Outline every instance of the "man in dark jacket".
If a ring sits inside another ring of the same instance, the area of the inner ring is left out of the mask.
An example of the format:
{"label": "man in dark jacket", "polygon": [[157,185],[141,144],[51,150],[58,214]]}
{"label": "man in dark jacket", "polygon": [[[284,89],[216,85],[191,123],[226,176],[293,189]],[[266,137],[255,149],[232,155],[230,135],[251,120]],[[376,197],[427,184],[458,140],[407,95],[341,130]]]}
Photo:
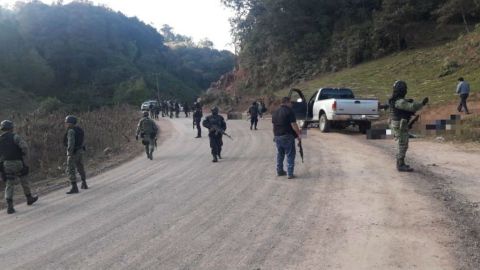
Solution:
{"label": "man in dark jacket", "polygon": [[218,107],[213,107],[211,111],[212,115],[206,117],[206,118],[203,122],[203,126],[209,130],[209,135],[211,151],[213,158],[212,162],[218,162],[218,159],[222,159],[221,154],[223,143],[222,139],[223,135],[223,132],[225,132],[227,127],[224,119],[220,114],[219,116],[219,111]]}
{"label": "man in dark jacket", "polygon": [[248,113],[250,116],[250,121],[251,125],[250,126],[250,130],[254,129],[257,130],[258,118],[260,112],[256,102],[253,102],[251,107],[249,108]]}
{"label": "man in dark jacket", "polygon": [[197,106],[193,115],[193,125],[197,130],[197,136],[194,138],[201,138],[201,120],[203,116],[202,108],[199,106]]}
{"label": "man in dark jacket", "polygon": [[[301,141],[301,132],[296,122],[296,118],[291,106],[291,102],[289,97],[283,97],[281,107],[272,114],[273,132],[277,150],[277,165],[276,167],[278,176],[283,176],[288,174],[288,179],[295,178],[294,173],[295,158],[296,154],[295,139],[296,137],[300,143]],[[287,155],[287,172],[285,172],[283,163],[285,158]]]}
{"label": "man in dark jacket", "polygon": [[29,171],[24,162],[24,158],[28,153],[28,144],[17,134],[13,133],[14,125],[12,121],[5,120],[0,123],[1,136],[0,134],[0,169],[3,179],[6,183],[5,193],[5,197],[7,204],[7,213],[12,214],[16,212],[13,206],[13,200],[15,181],[19,178],[25,195],[27,199],[27,204],[31,205],[38,200],[38,196],[32,196],[29,181],[24,177]]}

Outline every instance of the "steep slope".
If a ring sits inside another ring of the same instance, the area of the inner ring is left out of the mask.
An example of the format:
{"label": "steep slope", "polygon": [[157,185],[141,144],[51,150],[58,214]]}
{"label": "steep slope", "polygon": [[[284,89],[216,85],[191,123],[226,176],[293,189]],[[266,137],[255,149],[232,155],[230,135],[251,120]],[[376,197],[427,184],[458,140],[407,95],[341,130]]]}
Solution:
{"label": "steep slope", "polygon": [[[384,102],[390,97],[393,81],[401,79],[407,81],[409,88],[409,95],[415,98],[430,96],[432,105],[443,106],[457,100],[455,89],[458,77],[463,77],[470,82],[472,90],[476,92],[480,87],[480,79],[478,75],[480,71],[478,64],[480,60],[480,28],[470,34],[459,37],[457,40],[444,45],[428,48],[404,51],[381,59],[365,63],[349,69],[345,69],[338,72],[321,75],[313,79],[292,85],[294,87],[303,89],[309,94],[321,87],[328,86],[343,86],[353,88],[358,96],[371,97],[376,97]],[[280,94],[285,94],[288,89],[284,89]]]}
{"label": "steep slope", "polygon": [[[135,18],[129,18],[121,13],[85,2],[74,2],[66,5],[58,4],[48,5],[35,1],[30,3],[17,5],[15,10],[0,9],[0,88],[11,87],[43,97],[54,96],[65,102],[87,107],[121,103],[137,103],[146,98],[152,98],[158,95],[187,100],[205,90],[210,83],[234,67],[234,54],[224,51],[220,52],[209,48],[201,48],[194,45],[181,53],[164,45],[164,38],[157,30]],[[202,64],[194,66],[184,60],[190,57]]]}

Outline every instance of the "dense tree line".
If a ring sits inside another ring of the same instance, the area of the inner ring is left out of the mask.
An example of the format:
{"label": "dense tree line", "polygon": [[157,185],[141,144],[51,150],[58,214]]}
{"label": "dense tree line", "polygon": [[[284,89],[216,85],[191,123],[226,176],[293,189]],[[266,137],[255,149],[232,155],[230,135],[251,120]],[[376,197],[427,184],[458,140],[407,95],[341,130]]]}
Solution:
{"label": "dense tree line", "polygon": [[[235,60],[233,54],[227,51],[220,51],[188,42],[173,48],[167,46],[167,39],[154,28],[134,18],[130,18],[104,7],[96,6],[86,1],[79,1],[64,5],[60,2],[52,5],[47,5],[37,1],[25,4],[17,4],[13,10],[0,9],[0,86],[25,90],[41,97],[55,97],[64,102],[92,106],[126,102],[137,103],[157,95],[186,99],[198,94],[225,73],[233,69]],[[189,37],[175,35],[189,41]]]}
{"label": "dense tree line", "polygon": [[246,84],[248,88],[281,87],[297,79],[321,72],[326,72],[353,65],[397,51],[407,49],[414,40],[424,38],[418,30],[427,28],[431,31],[439,31],[447,24],[463,24],[466,31],[480,19],[480,0],[474,0],[305,0],[221,0],[225,5],[236,10],[236,16],[232,19],[233,31],[239,53],[240,66],[247,71],[249,80]]}

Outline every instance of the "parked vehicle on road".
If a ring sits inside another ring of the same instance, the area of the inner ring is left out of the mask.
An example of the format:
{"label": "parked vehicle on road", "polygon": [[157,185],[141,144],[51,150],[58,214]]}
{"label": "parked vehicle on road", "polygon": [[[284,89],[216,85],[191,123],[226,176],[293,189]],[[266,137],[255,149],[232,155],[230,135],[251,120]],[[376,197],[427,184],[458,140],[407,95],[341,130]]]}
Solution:
{"label": "parked vehicle on road", "polygon": [[151,103],[155,109],[156,108],[160,106],[159,105],[157,101],[155,100],[150,100],[148,101],[144,101],[146,102],[142,103],[141,108],[142,111],[148,111],[150,107]]}
{"label": "parked vehicle on road", "polygon": [[379,119],[379,104],[378,99],[360,99],[356,98],[352,90],[347,88],[321,88],[313,94],[313,96],[307,101],[302,91],[298,89],[291,89],[289,95],[292,101],[293,108],[300,126],[305,128],[312,123],[318,123],[321,132],[329,132],[332,128],[341,129],[354,125],[358,127],[361,133],[366,133],[367,130],[371,128],[371,121]]}

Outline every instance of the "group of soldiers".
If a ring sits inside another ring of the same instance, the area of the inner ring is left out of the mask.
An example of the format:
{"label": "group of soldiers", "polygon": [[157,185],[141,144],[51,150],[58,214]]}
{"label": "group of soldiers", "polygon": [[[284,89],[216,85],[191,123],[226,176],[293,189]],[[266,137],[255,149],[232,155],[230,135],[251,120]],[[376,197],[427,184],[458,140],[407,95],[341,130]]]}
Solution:
{"label": "group of soldiers", "polygon": [[[28,145],[24,139],[14,132],[14,123],[9,120],[3,120],[0,125],[0,172],[2,179],[6,182],[5,197],[7,205],[7,214],[16,213],[13,204],[14,184],[19,181],[23,189],[28,205],[32,205],[38,200],[38,196],[32,195],[29,182],[26,177],[30,170],[25,162],[28,154]],[[406,98],[408,88],[405,81],[396,81],[393,86],[393,92],[387,106],[390,111],[390,125],[398,144],[396,156],[396,167],[399,172],[412,172],[413,168],[405,163],[405,159],[410,137],[409,130],[409,123],[416,112],[424,107],[430,100],[426,97],[420,103]],[[295,159],[295,137],[301,142],[301,134],[296,122],[295,115],[292,110],[290,101],[287,97],[282,100],[282,106],[272,114],[275,140],[277,147],[277,174],[281,176],[286,175],[290,178],[294,178],[293,174]],[[67,167],[71,187],[67,194],[74,194],[79,193],[76,172],[80,173],[81,183],[81,189],[88,189],[83,161],[83,156],[85,150],[84,130],[77,125],[78,120],[75,116],[69,115],[64,120],[66,130],[63,140],[64,145],[66,149]],[[201,125],[207,129],[211,148],[212,162],[217,163],[222,157],[223,135],[229,135],[225,133],[227,126],[225,120],[219,113],[218,107],[211,108],[211,114],[202,121],[203,115],[202,106],[196,102],[193,107],[195,111],[193,115],[193,127],[198,130],[196,138],[201,138]],[[152,110],[143,112],[143,117],[138,124],[136,134],[136,140],[141,139],[148,159],[152,160],[158,134],[158,128],[152,116]],[[257,129],[258,118],[265,110],[254,101],[248,111],[251,120],[250,129]],[[160,107],[164,117],[172,112],[172,107],[178,116],[177,110],[178,102],[177,105],[168,105],[169,110],[164,110],[164,106]],[[283,160],[287,157],[287,172],[283,168]],[[185,112],[187,118],[189,113]]]}
{"label": "group of soldiers", "polygon": [[[202,138],[202,130],[201,125],[208,129],[208,134],[210,142],[211,152],[213,158],[211,162],[219,162],[217,161],[223,157],[221,155],[223,143],[223,137],[227,128],[225,120],[219,113],[218,107],[213,107],[211,110],[211,115],[207,116],[202,122],[203,114],[202,104],[195,102],[193,106],[194,110],[192,127],[197,129],[197,135],[195,138]],[[154,120],[150,116],[152,115],[146,111],[143,114],[143,118],[138,123],[136,133],[136,138],[137,142],[141,138],[148,159],[153,160],[153,153],[156,146],[156,142],[158,134],[158,128]],[[188,109],[185,113],[185,117],[189,117]],[[188,108],[185,103],[184,108]]]}
{"label": "group of soldiers", "polygon": [[[26,176],[29,174],[29,168],[26,162],[29,152],[27,142],[19,135],[14,132],[14,123],[9,120],[5,120],[0,123],[0,171],[1,177],[6,184],[5,193],[5,197],[7,205],[7,213],[11,214],[15,213],[13,201],[14,187],[17,181],[19,181],[23,189],[27,201],[27,205],[32,205],[38,200],[38,196],[32,196],[29,180]],[[74,116],[70,115],[66,117],[64,122],[66,131],[63,140],[64,145],[66,149],[67,163],[67,172],[69,176],[71,187],[67,194],[74,194],[79,193],[77,182],[76,172],[80,173],[81,181],[81,189],[88,189],[83,161],[83,154],[86,150],[84,142],[84,132],[82,128],[77,125],[78,119]]]}
{"label": "group of soldiers", "polygon": [[183,112],[185,113],[185,117],[189,117],[190,113],[190,107],[188,102],[184,102],[183,104],[176,100],[159,100],[156,106],[152,104],[149,105],[148,111],[150,114],[150,118],[157,119],[159,119],[160,112],[162,115],[162,117],[177,118],[181,117],[180,116],[180,111],[181,113],[183,107]]}

